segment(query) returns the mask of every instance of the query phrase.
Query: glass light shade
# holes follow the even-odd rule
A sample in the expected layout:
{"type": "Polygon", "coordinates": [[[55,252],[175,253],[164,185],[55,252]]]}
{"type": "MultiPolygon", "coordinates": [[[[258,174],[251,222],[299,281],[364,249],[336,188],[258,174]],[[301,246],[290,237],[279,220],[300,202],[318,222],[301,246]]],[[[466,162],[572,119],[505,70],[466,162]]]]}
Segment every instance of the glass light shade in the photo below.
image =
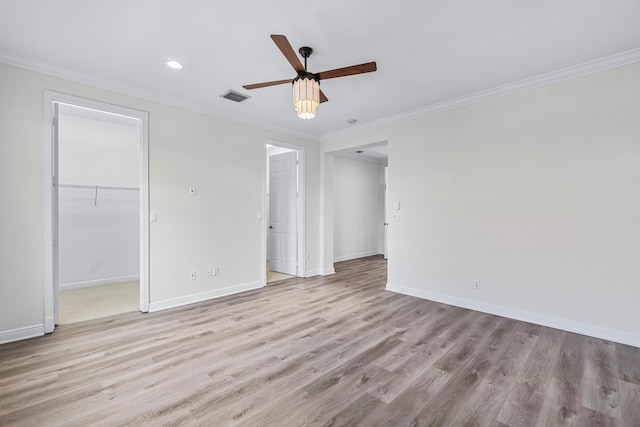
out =
{"type": "Polygon", "coordinates": [[[302,119],[311,119],[315,117],[316,113],[316,109],[319,104],[319,99],[320,86],[318,81],[310,77],[305,76],[296,78],[293,83],[293,104],[298,116],[302,119]]]}

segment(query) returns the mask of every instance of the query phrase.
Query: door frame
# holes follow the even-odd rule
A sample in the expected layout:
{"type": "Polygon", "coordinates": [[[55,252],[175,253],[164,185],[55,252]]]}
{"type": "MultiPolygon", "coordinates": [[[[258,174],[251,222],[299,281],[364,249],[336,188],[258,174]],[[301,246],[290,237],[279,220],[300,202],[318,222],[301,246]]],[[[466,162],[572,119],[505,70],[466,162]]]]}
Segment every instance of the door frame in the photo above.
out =
{"type": "Polygon", "coordinates": [[[388,259],[388,247],[389,225],[388,192],[388,165],[384,167],[384,204],[383,209],[384,213],[383,238],[384,239],[383,246],[383,256],[385,260],[388,259]]]}
{"type": "MultiPolygon", "coordinates": [[[[324,211],[322,237],[324,242],[321,275],[327,275],[334,274],[334,236],[335,230],[333,218],[334,208],[334,196],[333,192],[334,184],[334,157],[341,153],[354,151],[360,149],[385,145],[390,146],[389,140],[383,140],[381,141],[365,144],[350,145],[346,148],[335,149],[323,152],[323,162],[321,166],[323,175],[322,181],[323,191],[324,211]]],[[[388,246],[388,238],[391,233],[388,229],[385,235],[383,228],[383,238],[388,246]]],[[[390,156],[388,154],[387,161],[387,168],[388,168],[390,156]]]]}
{"type": "Polygon", "coordinates": [[[140,166],[140,288],[139,309],[143,312],[149,311],[149,193],[148,112],[115,105],[48,90],[44,90],[44,122],[43,126],[44,170],[44,310],[44,333],[52,333],[58,321],[57,299],[58,285],[56,278],[57,274],[55,239],[57,235],[58,224],[57,199],[57,142],[56,138],[57,132],[55,120],[55,104],[66,104],[135,118],[140,120],[140,143],[141,147],[140,166]]]}
{"type": "Polygon", "coordinates": [[[266,165],[268,161],[267,144],[281,147],[297,151],[298,165],[297,181],[298,193],[296,204],[296,214],[297,224],[296,235],[297,249],[296,253],[297,263],[297,277],[306,277],[306,270],[305,221],[306,216],[305,211],[305,147],[266,138],[263,138],[263,164],[262,175],[263,179],[262,192],[262,213],[261,217],[262,233],[261,279],[263,286],[266,286],[266,272],[265,263],[267,259],[267,225],[265,221],[267,208],[266,203],[266,190],[268,177],[266,171],[266,165]]]}

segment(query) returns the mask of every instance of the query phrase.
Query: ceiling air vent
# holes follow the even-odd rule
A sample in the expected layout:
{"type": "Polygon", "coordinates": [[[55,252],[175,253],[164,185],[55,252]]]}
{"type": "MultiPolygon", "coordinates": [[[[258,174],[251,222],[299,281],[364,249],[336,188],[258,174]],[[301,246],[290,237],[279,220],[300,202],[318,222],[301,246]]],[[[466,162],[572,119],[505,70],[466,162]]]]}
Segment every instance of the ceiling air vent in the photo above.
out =
{"type": "Polygon", "coordinates": [[[249,98],[251,97],[232,90],[228,90],[225,94],[221,95],[221,97],[235,102],[240,102],[244,101],[249,98]]]}

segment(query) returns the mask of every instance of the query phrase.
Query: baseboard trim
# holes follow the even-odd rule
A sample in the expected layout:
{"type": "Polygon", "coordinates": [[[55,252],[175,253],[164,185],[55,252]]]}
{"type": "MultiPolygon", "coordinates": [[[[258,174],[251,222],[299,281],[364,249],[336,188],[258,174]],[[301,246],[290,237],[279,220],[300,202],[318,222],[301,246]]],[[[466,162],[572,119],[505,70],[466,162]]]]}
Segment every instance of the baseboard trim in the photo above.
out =
{"type": "Polygon", "coordinates": [[[377,251],[370,251],[366,252],[348,255],[336,257],[334,258],[334,262],[339,262],[344,261],[361,258],[369,256],[377,255],[380,253],[377,251]]]}
{"type": "Polygon", "coordinates": [[[44,324],[38,324],[31,326],[20,328],[4,331],[0,331],[0,344],[12,342],[26,339],[44,335],[44,324]]]}
{"type": "Polygon", "coordinates": [[[149,299],[145,299],[140,301],[140,311],[146,313],[150,312],[149,311],[150,302],[149,299]]]}
{"type": "Polygon", "coordinates": [[[640,347],[640,336],[583,323],[538,314],[479,302],[471,300],[435,293],[408,287],[387,283],[386,290],[437,302],[518,320],[575,333],[589,336],[638,347],[640,347]]]}
{"type": "Polygon", "coordinates": [[[149,312],[153,312],[176,307],[199,302],[247,291],[258,289],[264,287],[262,280],[250,283],[226,287],[205,292],[161,301],[153,302],[149,303],[149,312]]]}
{"type": "Polygon", "coordinates": [[[59,290],[67,290],[83,288],[99,286],[126,282],[135,281],[140,279],[139,275],[134,275],[132,276],[125,276],[102,279],[79,282],[70,283],[64,284],[59,284],[59,290]]]}
{"type": "Polygon", "coordinates": [[[308,270],[305,277],[311,277],[320,275],[325,276],[323,275],[328,275],[335,274],[335,270],[332,266],[331,268],[321,269],[308,270]]]}
{"type": "Polygon", "coordinates": [[[49,317],[45,317],[44,320],[44,333],[46,334],[54,332],[55,328],[55,320],[53,316],[49,317]]]}
{"type": "Polygon", "coordinates": [[[307,278],[319,275],[321,275],[321,270],[319,269],[312,269],[314,270],[309,270],[305,271],[305,275],[303,277],[307,278]]]}

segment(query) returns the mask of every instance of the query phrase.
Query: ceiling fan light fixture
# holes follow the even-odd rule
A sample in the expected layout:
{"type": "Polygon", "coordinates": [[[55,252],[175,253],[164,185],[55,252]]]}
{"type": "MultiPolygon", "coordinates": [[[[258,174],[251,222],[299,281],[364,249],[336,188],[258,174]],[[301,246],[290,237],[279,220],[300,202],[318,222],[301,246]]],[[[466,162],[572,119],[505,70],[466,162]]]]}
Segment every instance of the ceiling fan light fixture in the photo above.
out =
{"type": "Polygon", "coordinates": [[[312,48],[305,46],[301,47],[298,52],[304,59],[304,66],[298,58],[290,43],[284,35],[271,34],[271,38],[298,75],[294,80],[279,80],[247,85],[243,85],[244,89],[248,90],[284,84],[291,82],[293,87],[293,104],[298,116],[302,119],[311,119],[315,117],[318,105],[328,101],[327,97],[320,89],[320,80],[330,79],[377,71],[376,62],[365,63],[316,73],[307,72],[307,60],[313,52],[312,48]]]}
{"type": "Polygon", "coordinates": [[[311,119],[315,117],[317,107],[320,102],[320,85],[318,80],[312,75],[300,75],[293,80],[293,104],[299,118],[304,119],[311,119]]]}

